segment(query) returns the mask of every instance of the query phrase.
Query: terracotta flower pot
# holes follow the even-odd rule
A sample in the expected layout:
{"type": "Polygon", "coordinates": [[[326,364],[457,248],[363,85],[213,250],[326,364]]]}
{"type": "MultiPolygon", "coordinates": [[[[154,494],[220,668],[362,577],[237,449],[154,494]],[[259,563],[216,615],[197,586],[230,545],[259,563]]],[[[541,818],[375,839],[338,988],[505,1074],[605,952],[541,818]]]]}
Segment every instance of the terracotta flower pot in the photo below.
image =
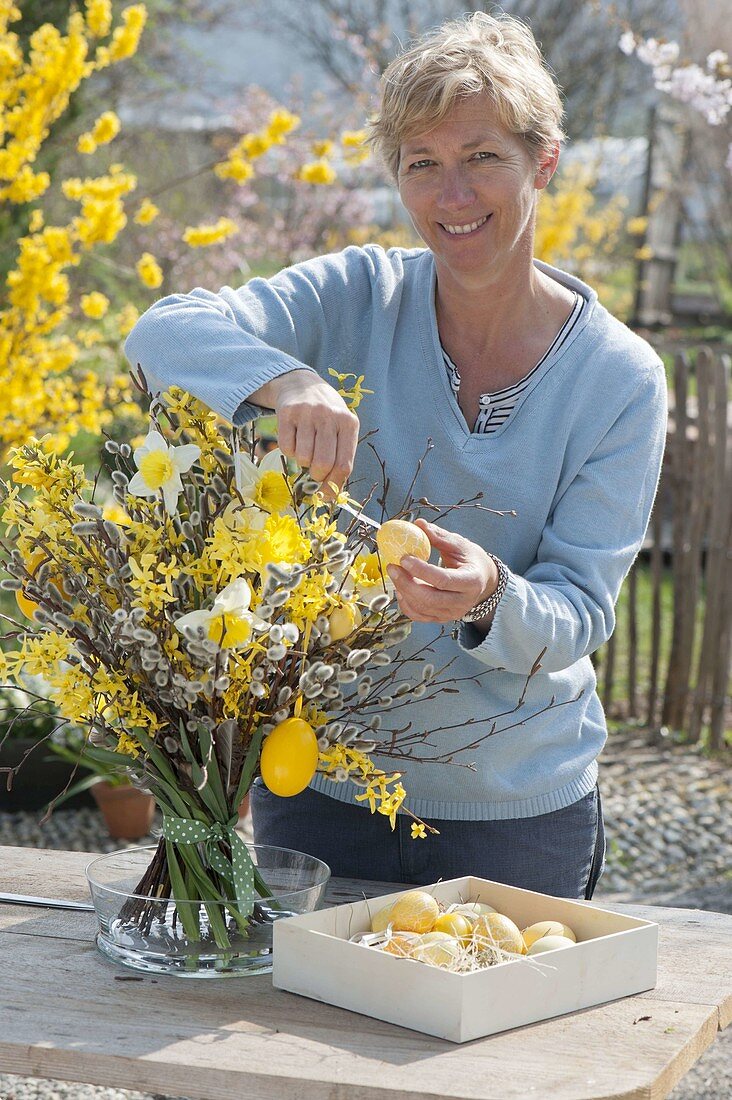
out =
{"type": "Polygon", "coordinates": [[[91,788],[91,792],[99,808],[102,812],[110,835],[114,839],[138,839],[148,834],[154,820],[155,804],[153,796],[149,793],[130,785],[114,786],[103,780],[94,784],[91,788]]]}

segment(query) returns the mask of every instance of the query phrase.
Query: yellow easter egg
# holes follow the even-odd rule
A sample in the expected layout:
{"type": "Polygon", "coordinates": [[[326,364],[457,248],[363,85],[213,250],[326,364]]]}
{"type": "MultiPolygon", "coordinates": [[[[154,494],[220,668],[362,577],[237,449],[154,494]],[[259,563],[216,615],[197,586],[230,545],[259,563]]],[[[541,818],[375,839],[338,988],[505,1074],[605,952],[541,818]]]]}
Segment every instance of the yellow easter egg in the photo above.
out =
{"type": "Polygon", "coordinates": [[[399,933],[390,937],[381,949],[386,953],[403,958],[410,958],[412,951],[421,939],[419,935],[412,933],[399,933]]]}
{"type": "MultiPolygon", "coordinates": [[[[15,592],[16,602],[23,615],[32,620],[35,612],[40,605],[28,597],[22,588],[15,592]]],[[[41,565],[50,560],[43,549],[38,548],[24,562],[29,573],[34,576],[41,565]]],[[[61,576],[52,572],[50,580],[57,588],[61,589],[63,582],[61,576]]]]}
{"type": "Polygon", "coordinates": [[[377,933],[384,932],[391,920],[391,916],[392,906],[390,905],[379,909],[374,915],[371,921],[371,933],[377,933]]]}
{"type": "Polygon", "coordinates": [[[462,949],[459,940],[445,932],[433,931],[421,936],[418,943],[412,947],[410,957],[418,961],[439,967],[450,967],[459,957],[462,949]]]}
{"type": "Polygon", "coordinates": [[[471,902],[473,903],[463,903],[451,909],[451,913],[455,913],[465,918],[471,927],[473,927],[481,915],[496,911],[492,907],[484,903],[471,902]]]}
{"type": "Polygon", "coordinates": [[[431,932],[440,912],[438,904],[433,896],[423,891],[410,891],[400,896],[392,907],[391,922],[395,931],[422,933],[431,932]]]}
{"type": "Polygon", "coordinates": [[[433,932],[441,932],[446,933],[458,939],[462,942],[467,942],[470,938],[472,930],[472,926],[469,920],[463,914],[456,912],[440,914],[433,927],[433,932]]]}
{"type": "Polygon", "coordinates": [[[317,739],[311,725],[303,719],[291,717],[278,724],[265,739],[261,750],[260,767],[262,779],[270,791],[282,797],[290,797],[300,793],[308,786],[316,770],[318,759],[317,739]]]}
{"type": "Polygon", "coordinates": [[[473,929],[473,940],[479,948],[497,948],[503,951],[518,954],[526,954],[526,947],[520,931],[513,921],[503,914],[495,912],[480,916],[473,929]]]}
{"type": "Polygon", "coordinates": [[[404,555],[412,555],[424,561],[429,560],[431,545],[427,536],[422,530],[413,523],[397,519],[384,522],[376,533],[376,541],[382,565],[384,569],[390,564],[399,565],[404,555]]]}
{"type": "Polygon", "coordinates": [[[575,943],[567,937],[562,935],[551,935],[542,937],[534,941],[527,951],[527,955],[532,956],[551,951],[560,949],[571,948],[575,943]]]}
{"type": "Polygon", "coordinates": [[[532,944],[541,938],[549,936],[563,936],[576,943],[576,937],[572,929],[560,922],[556,921],[544,921],[533,924],[522,931],[522,935],[527,948],[531,948],[532,944]]]}
{"type": "Polygon", "coordinates": [[[356,604],[349,602],[343,602],[332,611],[328,620],[328,632],[332,642],[339,641],[346,637],[361,624],[362,620],[361,612],[356,604]]]}

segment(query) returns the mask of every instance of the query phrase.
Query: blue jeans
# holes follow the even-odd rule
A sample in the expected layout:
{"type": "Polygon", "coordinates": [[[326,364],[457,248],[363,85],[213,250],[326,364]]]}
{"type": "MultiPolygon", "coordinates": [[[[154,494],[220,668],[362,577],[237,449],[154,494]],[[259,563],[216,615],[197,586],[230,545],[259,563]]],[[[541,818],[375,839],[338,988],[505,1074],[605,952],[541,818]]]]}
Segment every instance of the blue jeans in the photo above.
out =
{"type": "Polygon", "coordinates": [[[399,814],[393,833],[386,818],[357,803],[342,802],[310,789],[288,799],[276,796],[258,778],[251,791],[251,806],[255,842],[301,850],[327,862],[334,876],[419,885],[471,875],[551,895],[575,899],[590,899],[604,866],[605,838],[599,788],[561,810],[524,819],[493,821],[430,820],[440,831],[439,836],[428,834],[427,839],[411,839],[411,817],[399,814]]]}

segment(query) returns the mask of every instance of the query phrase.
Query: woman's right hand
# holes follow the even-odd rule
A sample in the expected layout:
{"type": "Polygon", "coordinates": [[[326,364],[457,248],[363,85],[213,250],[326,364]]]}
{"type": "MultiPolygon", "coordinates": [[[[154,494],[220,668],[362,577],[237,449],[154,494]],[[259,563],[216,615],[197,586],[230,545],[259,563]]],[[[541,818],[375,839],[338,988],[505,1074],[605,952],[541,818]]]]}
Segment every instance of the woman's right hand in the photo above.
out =
{"type": "Polygon", "coordinates": [[[283,454],[296,460],[301,467],[309,469],[310,476],[316,481],[323,484],[328,496],[333,495],[327,491],[327,483],[334,482],[340,488],[351,473],[358,439],[359,420],[335,389],[311,370],[293,370],[274,379],[252,394],[250,399],[255,403],[275,410],[278,423],[278,445],[283,454]]]}

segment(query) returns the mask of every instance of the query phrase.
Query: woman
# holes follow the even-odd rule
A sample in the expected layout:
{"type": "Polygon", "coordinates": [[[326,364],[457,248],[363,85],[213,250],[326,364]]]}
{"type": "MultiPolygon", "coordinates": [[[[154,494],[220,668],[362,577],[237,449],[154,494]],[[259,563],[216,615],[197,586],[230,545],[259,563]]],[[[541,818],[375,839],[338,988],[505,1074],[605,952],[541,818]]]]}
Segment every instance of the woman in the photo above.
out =
{"type": "Polygon", "coordinates": [[[390,168],[425,249],[350,248],[216,294],[201,290],[162,299],[143,316],[128,338],[126,353],[146,374],[192,392],[233,422],[244,423],[267,407],[277,411],[281,448],[323,482],[350,480],[351,491],[362,499],[382,475],[371,447],[356,449],[357,435],[369,432],[390,477],[384,515],[398,511],[428,439],[433,443],[413,493],[441,505],[481,498],[485,505],[514,517],[466,506],[450,512],[440,526],[422,523],[441,564],[408,558],[389,570],[401,608],[415,622],[411,644],[422,645],[450,623],[433,645],[435,665],[448,661],[459,693],[409,705],[413,730],[436,730],[414,756],[454,753],[457,766],[406,760],[399,766],[412,810],[439,828],[440,836],[411,841],[409,817],[399,816],[395,832],[354,802],[348,786],[317,777],[310,790],[283,800],[257,785],[252,794],[255,839],[312,851],[341,875],[419,884],[471,874],[565,897],[591,897],[603,864],[604,838],[596,762],[607,733],[590,656],[612,633],[617,593],[643,539],[657,484],[665,435],[665,381],[662,365],[650,347],[608,314],[589,285],[533,259],[536,202],[556,168],[562,138],[560,97],[528,28],[511,17],[478,14],[442,26],[393,62],[384,75],[382,108],[372,124],[371,140],[390,168]],[[328,368],[358,372],[373,393],[359,408],[360,424],[328,382],[328,368]],[[512,714],[540,653],[543,667],[529,679],[522,711],[512,714]]]}

